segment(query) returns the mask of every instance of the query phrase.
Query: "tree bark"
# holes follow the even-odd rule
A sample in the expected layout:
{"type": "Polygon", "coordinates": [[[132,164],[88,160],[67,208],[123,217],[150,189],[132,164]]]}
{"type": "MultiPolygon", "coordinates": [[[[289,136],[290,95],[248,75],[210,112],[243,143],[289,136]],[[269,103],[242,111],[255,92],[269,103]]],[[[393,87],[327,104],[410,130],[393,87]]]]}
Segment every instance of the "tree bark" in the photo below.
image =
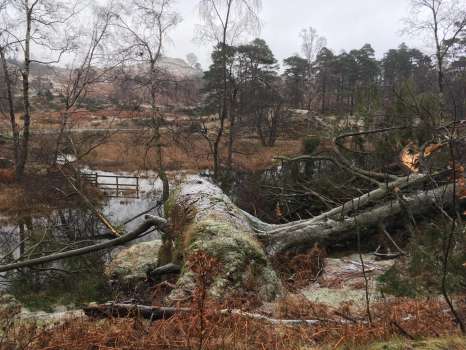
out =
{"type": "Polygon", "coordinates": [[[163,244],[159,256],[159,264],[163,265],[171,263],[182,265],[181,274],[176,287],[169,297],[172,302],[188,299],[196,287],[196,274],[191,268],[189,262],[191,256],[200,251],[215,259],[219,264],[218,272],[212,276],[213,280],[209,287],[210,296],[221,298],[228,295],[236,294],[240,291],[247,291],[253,293],[263,300],[273,300],[281,293],[282,287],[279,279],[272,267],[261,243],[255,236],[254,230],[247,216],[237,207],[230,200],[219,187],[199,176],[190,176],[174,189],[166,205],[166,214],[172,229],[163,239],[163,244]]]}
{"type": "Polygon", "coordinates": [[[30,86],[29,82],[31,59],[30,46],[31,42],[32,20],[33,8],[26,7],[26,31],[24,47],[24,66],[22,70],[23,100],[24,116],[24,120],[22,140],[19,156],[19,160],[16,166],[16,177],[18,181],[21,181],[24,175],[26,165],[28,157],[29,147],[31,116],[30,93],[30,86]]]}
{"type": "Polygon", "coordinates": [[[12,133],[13,138],[14,150],[13,148],[14,154],[15,166],[17,167],[19,163],[20,145],[20,141],[18,128],[16,120],[15,111],[14,96],[12,83],[5,54],[5,48],[0,46],[0,59],[4,77],[7,95],[8,107],[8,111],[12,133]]]}

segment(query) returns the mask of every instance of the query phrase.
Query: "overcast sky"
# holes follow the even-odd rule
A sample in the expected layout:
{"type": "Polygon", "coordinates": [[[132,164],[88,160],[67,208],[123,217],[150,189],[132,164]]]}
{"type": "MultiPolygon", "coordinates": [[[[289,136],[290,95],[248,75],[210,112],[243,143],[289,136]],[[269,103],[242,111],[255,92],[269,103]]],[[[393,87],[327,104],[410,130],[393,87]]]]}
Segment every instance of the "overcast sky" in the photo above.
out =
{"type": "MultiPolygon", "coordinates": [[[[401,32],[403,25],[402,19],[409,14],[409,0],[263,0],[263,7],[260,15],[263,27],[260,36],[265,39],[280,62],[285,58],[300,51],[300,44],[299,33],[303,28],[311,26],[317,29],[318,33],[326,37],[328,41],[328,47],[332,49],[337,53],[343,50],[349,50],[362,47],[366,43],[370,43],[376,51],[378,57],[382,57],[383,53],[391,48],[395,48],[404,41],[414,46],[419,46],[408,36],[403,36],[401,32]]],[[[185,58],[186,54],[193,52],[198,56],[203,68],[207,68],[210,58],[211,44],[200,44],[193,42],[195,27],[199,22],[196,6],[198,0],[178,0],[176,5],[184,21],[173,31],[171,37],[173,42],[166,47],[166,56],[185,58]]]]}

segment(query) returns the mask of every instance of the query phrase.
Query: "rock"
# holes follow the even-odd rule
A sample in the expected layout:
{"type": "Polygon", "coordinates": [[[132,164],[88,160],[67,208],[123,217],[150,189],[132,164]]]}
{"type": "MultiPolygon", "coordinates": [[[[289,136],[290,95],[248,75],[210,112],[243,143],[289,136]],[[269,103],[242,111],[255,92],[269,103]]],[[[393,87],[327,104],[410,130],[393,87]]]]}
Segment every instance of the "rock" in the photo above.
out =
{"type": "Polygon", "coordinates": [[[0,169],[9,169],[14,167],[14,162],[8,159],[4,158],[0,158],[0,169]]]}
{"type": "Polygon", "coordinates": [[[131,246],[120,251],[105,268],[106,275],[115,282],[125,285],[129,285],[137,283],[146,279],[146,274],[147,270],[156,268],[158,263],[158,257],[160,248],[163,243],[159,240],[153,240],[153,241],[138,243],[131,246]]]}

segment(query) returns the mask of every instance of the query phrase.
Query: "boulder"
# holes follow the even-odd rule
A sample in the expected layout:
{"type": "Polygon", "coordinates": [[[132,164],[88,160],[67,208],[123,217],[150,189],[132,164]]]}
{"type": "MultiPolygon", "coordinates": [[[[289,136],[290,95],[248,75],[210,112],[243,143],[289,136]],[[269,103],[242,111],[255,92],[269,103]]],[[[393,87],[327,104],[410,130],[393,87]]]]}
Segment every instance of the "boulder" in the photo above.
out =
{"type": "Polygon", "coordinates": [[[162,244],[161,240],[153,240],[153,241],[138,243],[133,245],[118,252],[105,269],[106,274],[113,282],[126,286],[135,285],[145,280],[147,271],[152,270],[157,267],[159,251],[162,244]]]}

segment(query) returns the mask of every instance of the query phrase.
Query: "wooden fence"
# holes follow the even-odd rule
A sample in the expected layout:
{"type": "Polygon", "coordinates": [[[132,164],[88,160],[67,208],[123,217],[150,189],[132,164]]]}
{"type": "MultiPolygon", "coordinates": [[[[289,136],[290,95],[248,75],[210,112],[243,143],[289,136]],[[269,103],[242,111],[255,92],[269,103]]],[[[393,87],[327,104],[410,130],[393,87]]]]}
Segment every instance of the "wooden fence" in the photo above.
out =
{"type": "Polygon", "coordinates": [[[106,175],[102,175],[97,173],[81,173],[80,175],[82,180],[102,190],[107,197],[118,198],[131,198],[135,199],[139,198],[140,193],[139,188],[139,177],[135,176],[106,175]]]}

